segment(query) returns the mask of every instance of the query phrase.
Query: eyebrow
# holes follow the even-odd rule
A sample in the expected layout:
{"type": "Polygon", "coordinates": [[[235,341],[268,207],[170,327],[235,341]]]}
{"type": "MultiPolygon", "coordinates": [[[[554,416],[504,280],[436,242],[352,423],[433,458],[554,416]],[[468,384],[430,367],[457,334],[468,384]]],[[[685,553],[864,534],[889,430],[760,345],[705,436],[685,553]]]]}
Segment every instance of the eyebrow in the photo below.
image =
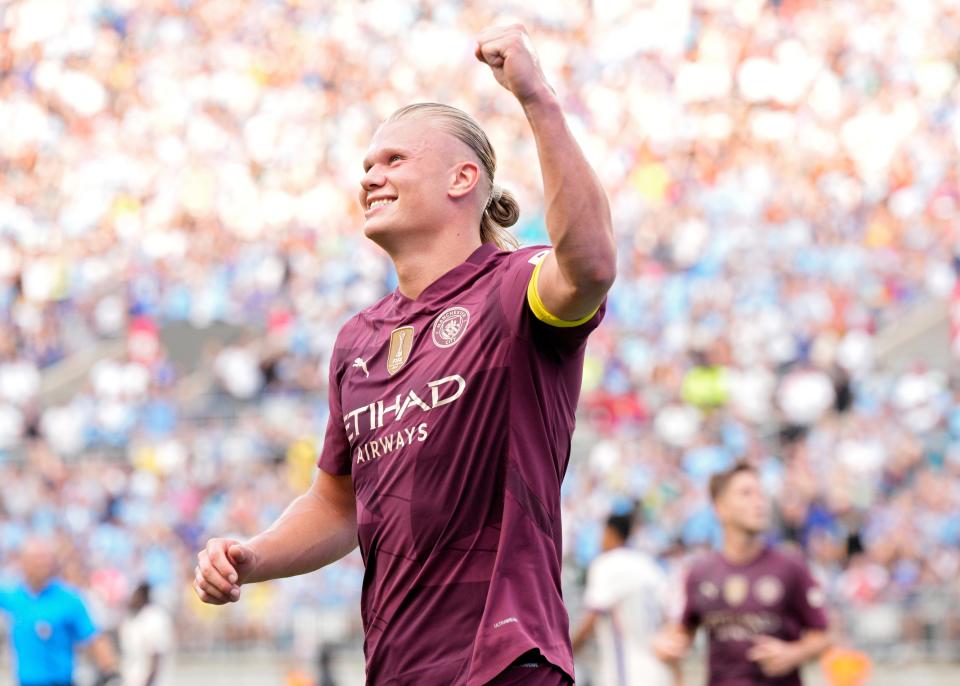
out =
{"type": "Polygon", "coordinates": [[[389,159],[391,155],[398,154],[405,157],[410,157],[410,152],[406,149],[394,147],[378,149],[371,155],[364,158],[363,163],[364,172],[367,172],[372,165],[371,159],[381,158],[381,159],[385,158],[389,159]]]}

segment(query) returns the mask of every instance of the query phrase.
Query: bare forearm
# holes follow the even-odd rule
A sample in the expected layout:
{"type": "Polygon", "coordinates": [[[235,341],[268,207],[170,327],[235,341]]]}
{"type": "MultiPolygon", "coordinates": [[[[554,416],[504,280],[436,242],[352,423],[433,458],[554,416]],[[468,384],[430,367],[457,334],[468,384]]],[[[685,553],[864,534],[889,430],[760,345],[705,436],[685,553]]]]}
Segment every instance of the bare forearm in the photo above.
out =
{"type": "Polygon", "coordinates": [[[253,551],[256,563],[247,582],[256,582],[308,573],[327,565],[343,557],[357,546],[357,526],[354,506],[331,502],[310,490],[294,500],[271,527],[249,541],[247,545],[253,551]]]}
{"type": "Polygon", "coordinates": [[[682,665],[678,660],[673,662],[667,663],[668,668],[670,672],[673,686],[684,686],[683,673],[682,665]]]}
{"type": "Polygon", "coordinates": [[[669,665],[676,665],[687,655],[694,638],[694,631],[678,624],[666,627],[654,637],[652,648],[655,655],[661,660],[669,665]]]}
{"type": "Polygon", "coordinates": [[[90,643],[89,650],[90,658],[100,672],[107,673],[115,672],[118,667],[118,660],[116,652],[110,639],[104,634],[100,634],[90,643]]]}
{"type": "Polygon", "coordinates": [[[818,657],[832,645],[832,638],[829,632],[825,631],[809,631],[799,640],[793,643],[796,653],[796,666],[799,667],[805,663],[818,657]]]}
{"type": "Polygon", "coordinates": [[[597,617],[595,612],[588,611],[584,618],[572,637],[572,647],[574,652],[578,652],[586,642],[589,637],[593,632],[597,617]]]}
{"type": "Polygon", "coordinates": [[[578,284],[611,281],[615,270],[615,249],[609,203],[598,178],[569,129],[559,103],[552,92],[544,91],[542,95],[522,103],[535,138],[543,177],[547,227],[561,273],[570,284],[578,284]]]}

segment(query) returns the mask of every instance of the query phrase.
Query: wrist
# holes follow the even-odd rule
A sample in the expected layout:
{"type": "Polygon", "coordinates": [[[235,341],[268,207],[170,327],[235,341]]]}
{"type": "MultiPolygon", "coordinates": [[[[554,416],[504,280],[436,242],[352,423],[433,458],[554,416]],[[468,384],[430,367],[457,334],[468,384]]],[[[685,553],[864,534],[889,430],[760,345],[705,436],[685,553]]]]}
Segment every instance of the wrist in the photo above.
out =
{"type": "Polygon", "coordinates": [[[249,552],[249,559],[246,566],[247,570],[242,582],[243,584],[256,583],[267,580],[261,577],[262,557],[259,548],[258,536],[243,544],[249,552]]]}
{"type": "Polygon", "coordinates": [[[550,86],[545,82],[529,92],[518,98],[521,105],[528,117],[542,112],[561,111],[560,104],[556,94],[550,86]]]}
{"type": "Polygon", "coordinates": [[[789,652],[788,653],[789,660],[795,668],[800,668],[810,657],[810,656],[806,647],[802,642],[797,641],[789,644],[788,645],[789,652]]]}

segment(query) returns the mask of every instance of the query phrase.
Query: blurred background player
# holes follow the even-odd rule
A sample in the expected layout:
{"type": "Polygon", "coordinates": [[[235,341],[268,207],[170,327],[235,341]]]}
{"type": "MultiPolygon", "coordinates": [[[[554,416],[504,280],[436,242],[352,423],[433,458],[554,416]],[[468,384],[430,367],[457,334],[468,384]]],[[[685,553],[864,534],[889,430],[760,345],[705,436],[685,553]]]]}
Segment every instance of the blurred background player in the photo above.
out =
{"type": "Polygon", "coordinates": [[[820,656],[831,644],[823,592],[798,554],[781,550],[767,543],[765,537],[769,524],[770,510],[757,469],[745,463],[739,463],[710,479],[710,496],[723,531],[723,550],[708,553],[693,562],[685,584],[686,601],[680,626],[668,630],[655,640],[655,650],[664,660],[678,660],[686,654],[698,628],[704,625],[708,634],[709,685],[800,686],[800,668],[803,664],[820,656]]]}
{"type": "Polygon", "coordinates": [[[86,648],[92,660],[101,673],[99,683],[108,683],[116,674],[116,654],[108,637],[98,631],[91,618],[80,594],[57,578],[57,552],[53,542],[47,538],[36,537],[26,540],[20,554],[22,582],[12,589],[0,589],[0,609],[9,614],[11,622],[11,642],[19,686],[69,686],[73,683],[76,648],[86,648]]]}
{"type": "Polygon", "coordinates": [[[349,320],[339,332],[330,366],[329,421],[313,489],[293,502],[272,527],[243,546],[233,539],[213,538],[199,554],[194,587],[203,601],[217,605],[239,600],[242,584],[311,572],[344,556],[359,544],[366,568],[362,603],[368,683],[416,683],[424,686],[573,683],[573,658],[561,584],[560,486],[567,469],[587,338],[602,320],[606,295],[615,277],[616,255],[606,194],[575,139],[523,26],[513,25],[482,30],[474,54],[523,109],[535,140],[543,178],[547,227],[552,245],[520,248],[504,229],[517,221],[520,206],[495,181],[496,157],[486,134],[468,114],[446,105],[426,103],[402,107],[376,131],[364,160],[359,202],[365,213],[364,234],[390,254],[399,279],[398,289],[349,320]]]}
{"type": "Polygon", "coordinates": [[[663,628],[667,613],[668,585],[667,576],[650,556],[626,546],[635,520],[627,514],[611,514],[603,528],[602,551],[589,565],[584,602],[586,613],[572,639],[574,651],[578,651],[592,635],[596,635],[600,651],[600,663],[595,683],[599,686],[630,686],[636,684],[647,686],[668,686],[679,683],[679,665],[666,663],[654,654],[652,647],[653,640],[663,628]]]}
{"type": "Polygon", "coordinates": [[[174,649],[175,641],[175,633],[173,623],[169,614],[163,607],[151,602],[151,586],[147,583],[140,583],[131,596],[128,615],[120,626],[119,633],[123,686],[159,686],[167,682],[162,676],[165,671],[163,666],[174,649]]]}

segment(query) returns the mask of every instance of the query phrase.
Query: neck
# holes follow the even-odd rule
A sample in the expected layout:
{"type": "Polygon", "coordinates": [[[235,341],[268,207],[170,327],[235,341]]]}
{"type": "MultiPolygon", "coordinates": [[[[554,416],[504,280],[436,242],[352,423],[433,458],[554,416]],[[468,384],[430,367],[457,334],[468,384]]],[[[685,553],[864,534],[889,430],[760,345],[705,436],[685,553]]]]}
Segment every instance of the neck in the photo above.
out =
{"type": "Polygon", "coordinates": [[[50,579],[36,580],[37,579],[28,581],[28,585],[32,591],[36,594],[41,592],[50,584],[50,579]]]}
{"type": "Polygon", "coordinates": [[[745,564],[751,562],[762,552],[764,545],[762,534],[748,532],[741,529],[735,529],[727,526],[724,530],[723,556],[729,562],[735,564],[745,564]]]}
{"type": "Polygon", "coordinates": [[[428,286],[450,270],[464,262],[481,244],[479,232],[475,226],[468,230],[460,229],[438,232],[425,237],[421,240],[406,240],[400,245],[383,246],[393,261],[398,277],[398,286],[401,293],[408,298],[415,300],[428,286]]]}

